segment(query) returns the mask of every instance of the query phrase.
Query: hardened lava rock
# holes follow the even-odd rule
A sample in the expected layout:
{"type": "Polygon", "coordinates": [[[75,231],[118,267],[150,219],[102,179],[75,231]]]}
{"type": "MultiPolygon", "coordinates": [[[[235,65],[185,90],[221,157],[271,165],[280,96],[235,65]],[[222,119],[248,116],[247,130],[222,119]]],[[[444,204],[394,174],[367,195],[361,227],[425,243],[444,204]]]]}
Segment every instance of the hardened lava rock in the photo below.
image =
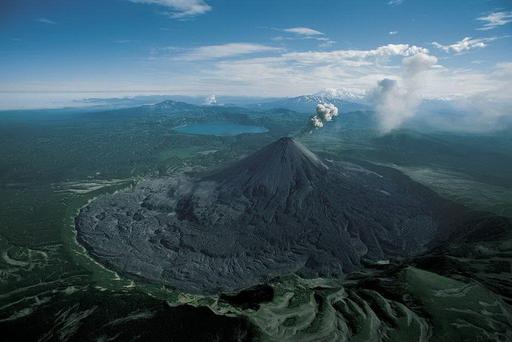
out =
{"type": "Polygon", "coordinates": [[[236,291],[263,283],[274,277],[296,272],[307,277],[325,276],[338,277],[357,270],[363,260],[378,260],[418,253],[453,230],[455,225],[449,218],[460,217],[466,210],[446,200],[395,170],[361,162],[343,162],[322,160],[302,145],[291,138],[281,138],[249,156],[223,169],[207,174],[146,180],[131,189],[98,198],[82,209],[76,219],[78,239],[98,261],[123,274],[174,287],[190,293],[210,294],[236,291]]]}

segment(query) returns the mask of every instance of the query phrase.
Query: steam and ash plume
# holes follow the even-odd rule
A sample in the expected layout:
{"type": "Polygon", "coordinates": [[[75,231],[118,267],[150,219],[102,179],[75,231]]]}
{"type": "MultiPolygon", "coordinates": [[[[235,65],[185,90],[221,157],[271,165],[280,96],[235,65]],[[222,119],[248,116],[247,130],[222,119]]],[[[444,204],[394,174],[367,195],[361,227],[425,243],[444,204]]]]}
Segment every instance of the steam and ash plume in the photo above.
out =
{"type": "Polygon", "coordinates": [[[316,109],[316,114],[310,120],[311,126],[314,128],[322,128],[326,122],[332,121],[331,120],[338,115],[339,112],[337,107],[330,103],[318,103],[316,109]]]}
{"type": "Polygon", "coordinates": [[[410,57],[404,58],[402,62],[403,70],[401,81],[386,78],[379,81],[376,88],[370,94],[370,102],[374,103],[377,115],[382,133],[386,133],[402,125],[408,119],[413,117],[422,100],[421,90],[426,78],[426,71],[430,70],[437,62],[437,57],[424,53],[419,53],[410,57]]]}
{"type": "Polygon", "coordinates": [[[299,137],[307,133],[311,133],[315,129],[319,129],[323,127],[326,123],[333,120],[337,115],[338,117],[339,112],[338,108],[334,104],[328,103],[318,103],[316,109],[316,114],[310,118],[308,124],[299,132],[294,137],[299,137]]]}
{"type": "Polygon", "coordinates": [[[215,95],[211,95],[207,97],[206,98],[204,102],[206,105],[213,105],[217,104],[216,96],[215,95]]]}

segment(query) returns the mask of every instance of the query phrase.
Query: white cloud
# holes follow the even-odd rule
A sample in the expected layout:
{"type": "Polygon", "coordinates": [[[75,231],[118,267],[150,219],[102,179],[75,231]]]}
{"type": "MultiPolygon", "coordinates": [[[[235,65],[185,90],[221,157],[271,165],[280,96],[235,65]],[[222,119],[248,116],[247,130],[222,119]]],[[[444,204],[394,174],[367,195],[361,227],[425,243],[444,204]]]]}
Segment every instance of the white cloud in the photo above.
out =
{"type": "Polygon", "coordinates": [[[512,108],[512,96],[509,91],[512,86],[512,63],[497,63],[493,68],[482,72],[478,72],[466,69],[454,70],[440,69],[430,72],[435,75],[431,81],[439,93],[452,94],[447,97],[456,112],[456,120],[452,114],[447,116],[434,111],[423,113],[423,121],[433,126],[447,130],[470,131],[479,132],[499,129],[505,127],[511,123],[512,115],[510,108],[512,108]]]}
{"type": "Polygon", "coordinates": [[[392,6],[396,6],[401,4],[405,1],[403,0],[389,0],[388,3],[388,5],[392,6]]]}
{"type": "Polygon", "coordinates": [[[237,56],[258,53],[276,51],[282,50],[278,48],[260,44],[244,43],[229,43],[227,44],[203,46],[191,49],[177,55],[175,59],[192,61],[224,58],[237,56]]]}
{"type": "Polygon", "coordinates": [[[306,27],[291,27],[293,28],[279,29],[278,30],[288,33],[293,34],[290,36],[277,36],[272,39],[276,41],[297,40],[315,40],[319,42],[317,47],[324,48],[328,48],[332,46],[337,42],[329,38],[322,32],[306,27]]]}
{"type": "Polygon", "coordinates": [[[329,63],[340,63],[353,65],[360,65],[359,63],[367,64],[368,62],[364,59],[373,58],[400,56],[405,57],[414,55],[418,53],[429,53],[428,49],[425,48],[407,44],[389,44],[370,50],[345,50],[323,51],[293,52],[283,54],[282,58],[304,64],[329,63]]]}
{"type": "Polygon", "coordinates": [[[493,41],[497,39],[496,37],[482,38],[476,38],[466,37],[461,40],[452,44],[448,45],[444,45],[437,42],[432,42],[432,45],[448,53],[451,52],[456,53],[460,53],[474,49],[479,48],[483,48],[487,46],[487,43],[493,41]]]}
{"type": "Polygon", "coordinates": [[[288,28],[283,30],[284,32],[291,33],[303,36],[306,36],[311,37],[309,36],[314,36],[325,35],[321,32],[310,28],[304,27],[295,27],[291,28],[288,28]]]}
{"type": "Polygon", "coordinates": [[[378,80],[388,77],[394,77],[400,69],[401,59],[421,52],[428,53],[427,49],[413,45],[403,44],[392,44],[369,50],[345,50],[323,51],[289,52],[274,53],[263,57],[257,57],[215,60],[202,67],[198,74],[191,75],[188,83],[201,78],[201,87],[205,87],[202,93],[219,92],[234,94],[257,94],[263,96],[292,96],[315,93],[322,88],[349,88],[361,93],[374,86],[378,80]]]}
{"type": "Polygon", "coordinates": [[[203,14],[211,10],[211,6],[210,6],[203,0],[128,0],[135,3],[152,4],[157,5],[171,9],[170,15],[174,18],[184,18],[191,17],[203,14]]]}
{"type": "Polygon", "coordinates": [[[318,45],[318,47],[322,48],[326,48],[331,47],[336,43],[335,41],[328,38],[318,38],[317,40],[321,42],[318,45]]]}
{"type": "Polygon", "coordinates": [[[54,25],[56,24],[56,22],[47,18],[41,17],[42,18],[38,18],[36,21],[40,23],[54,25]]]}
{"type": "Polygon", "coordinates": [[[391,31],[390,30],[389,35],[394,35],[398,34],[398,31],[391,31]]]}
{"type": "Polygon", "coordinates": [[[412,79],[416,82],[416,77],[420,75],[424,72],[432,68],[437,63],[438,59],[434,56],[422,52],[414,55],[410,57],[404,58],[402,62],[404,69],[404,77],[407,79],[412,79]]]}
{"type": "Polygon", "coordinates": [[[499,11],[497,12],[493,12],[488,15],[477,18],[477,20],[481,21],[484,23],[482,27],[477,30],[490,30],[495,28],[512,22],[512,11],[499,11]]]}

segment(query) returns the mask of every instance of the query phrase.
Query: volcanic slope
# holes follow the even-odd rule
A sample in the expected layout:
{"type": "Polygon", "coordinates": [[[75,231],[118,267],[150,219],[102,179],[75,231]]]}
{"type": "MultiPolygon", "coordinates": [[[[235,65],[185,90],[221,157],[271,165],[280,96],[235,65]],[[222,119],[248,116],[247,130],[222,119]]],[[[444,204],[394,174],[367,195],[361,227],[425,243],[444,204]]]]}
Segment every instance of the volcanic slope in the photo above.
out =
{"type": "Polygon", "coordinates": [[[359,269],[364,260],[374,261],[418,253],[455,230],[457,225],[450,218],[461,219],[466,213],[464,208],[443,199],[430,190],[392,169],[370,164],[323,160],[292,138],[282,138],[224,169],[196,176],[180,176],[142,181],[132,189],[97,199],[82,209],[76,219],[78,239],[98,261],[121,273],[168,285],[190,293],[208,294],[237,291],[279,276],[295,272],[306,277],[338,277],[359,269]]]}

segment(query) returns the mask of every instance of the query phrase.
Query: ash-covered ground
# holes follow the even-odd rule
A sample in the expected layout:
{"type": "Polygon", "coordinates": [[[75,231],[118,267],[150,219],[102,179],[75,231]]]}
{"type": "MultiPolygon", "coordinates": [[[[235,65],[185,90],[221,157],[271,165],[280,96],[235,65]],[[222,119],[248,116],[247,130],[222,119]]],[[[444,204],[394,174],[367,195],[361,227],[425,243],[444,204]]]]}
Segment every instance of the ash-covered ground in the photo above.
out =
{"type": "Polygon", "coordinates": [[[81,210],[76,220],[78,239],[98,261],[121,273],[168,285],[190,293],[210,294],[237,291],[285,274],[296,273],[308,277],[339,277],[359,269],[363,260],[379,260],[412,255],[435,245],[457,229],[458,223],[467,214],[464,208],[446,200],[395,170],[367,163],[323,160],[291,138],[282,138],[251,155],[223,169],[206,174],[184,175],[143,181],[131,189],[97,199],[81,210]]]}

